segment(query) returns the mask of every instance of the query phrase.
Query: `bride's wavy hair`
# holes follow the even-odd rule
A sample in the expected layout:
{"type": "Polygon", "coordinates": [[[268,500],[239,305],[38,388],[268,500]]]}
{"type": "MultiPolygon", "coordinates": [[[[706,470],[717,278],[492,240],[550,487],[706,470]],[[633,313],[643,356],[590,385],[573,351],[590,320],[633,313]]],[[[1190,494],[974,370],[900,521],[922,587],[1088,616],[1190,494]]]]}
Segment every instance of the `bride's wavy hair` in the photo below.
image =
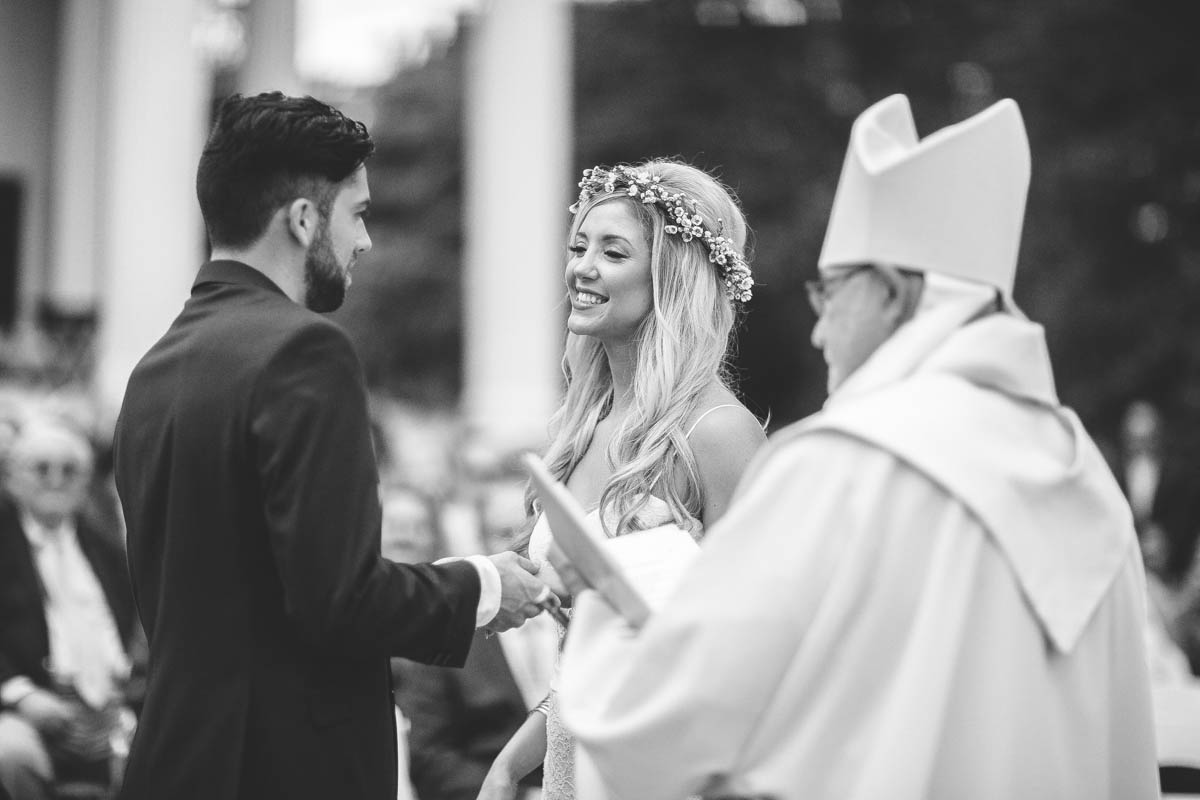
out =
{"type": "MultiPolygon", "coordinates": [[[[614,470],[600,497],[600,518],[608,536],[620,535],[643,528],[637,517],[652,492],[666,501],[675,523],[697,534],[700,528],[702,500],[696,465],[683,425],[696,410],[702,390],[715,378],[731,387],[733,379],[728,360],[733,346],[732,334],[742,311],[727,290],[716,265],[709,260],[707,247],[697,238],[687,241],[663,230],[670,222],[659,205],[639,202],[619,190],[614,194],[599,194],[580,204],[569,231],[572,238],[591,209],[603,202],[625,202],[641,221],[650,251],[653,308],[635,334],[636,358],[630,411],[612,437],[605,457],[614,470]]],[[[596,338],[568,333],[562,367],[567,382],[564,400],[550,420],[550,441],[545,458],[551,473],[564,482],[578,464],[592,440],[597,425],[613,407],[613,385],[605,350],[596,338]]],[[[668,160],[652,160],[632,167],[658,177],[663,187],[692,199],[706,229],[728,237],[741,256],[746,257],[747,224],[734,194],[706,172],[686,164],[668,160]]],[[[531,488],[526,493],[526,509],[532,516],[538,508],[531,488]]]]}

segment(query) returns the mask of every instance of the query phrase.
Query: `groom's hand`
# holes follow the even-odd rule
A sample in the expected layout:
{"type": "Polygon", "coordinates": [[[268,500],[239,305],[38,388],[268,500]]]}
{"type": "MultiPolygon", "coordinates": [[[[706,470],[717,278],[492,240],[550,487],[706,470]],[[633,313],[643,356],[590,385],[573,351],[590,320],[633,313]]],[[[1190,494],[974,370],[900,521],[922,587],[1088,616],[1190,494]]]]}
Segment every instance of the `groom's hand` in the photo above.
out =
{"type": "Polygon", "coordinates": [[[511,552],[503,552],[489,557],[499,572],[501,583],[501,596],[500,609],[491,622],[484,626],[486,630],[497,633],[522,625],[526,619],[536,616],[542,609],[536,601],[546,585],[533,575],[537,568],[529,560],[511,552]]]}

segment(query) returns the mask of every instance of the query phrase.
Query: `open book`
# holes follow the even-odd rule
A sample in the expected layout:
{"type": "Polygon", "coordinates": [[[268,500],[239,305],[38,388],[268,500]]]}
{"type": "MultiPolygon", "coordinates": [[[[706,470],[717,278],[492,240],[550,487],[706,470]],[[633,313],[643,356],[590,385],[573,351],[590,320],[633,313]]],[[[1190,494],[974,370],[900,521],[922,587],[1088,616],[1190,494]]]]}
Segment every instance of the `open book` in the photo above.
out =
{"type": "Polygon", "coordinates": [[[595,590],[635,629],[640,628],[670,591],[698,551],[696,543],[687,532],[673,525],[667,525],[611,539],[606,538],[597,522],[589,517],[563,484],[552,476],[542,460],[532,453],[522,457],[525,468],[529,471],[555,541],[586,583],[595,590]]]}

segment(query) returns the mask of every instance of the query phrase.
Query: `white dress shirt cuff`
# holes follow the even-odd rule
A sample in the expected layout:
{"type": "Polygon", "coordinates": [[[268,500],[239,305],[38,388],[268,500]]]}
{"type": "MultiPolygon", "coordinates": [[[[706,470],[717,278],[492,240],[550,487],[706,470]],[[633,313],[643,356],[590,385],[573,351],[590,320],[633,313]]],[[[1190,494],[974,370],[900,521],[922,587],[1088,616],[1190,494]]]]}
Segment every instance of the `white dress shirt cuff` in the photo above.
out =
{"type": "Polygon", "coordinates": [[[29,677],[21,675],[10,678],[0,685],[0,706],[8,708],[14,707],[22,700],[38,688],[29,677]]]}
{"type": "Polygon", "coordinates": [[[481,555],[474,555],[465,557],[449,557],[437,560],[434,564],[442,564],[460,560],[466,560],[474,566],[479,575],[480,583],[480,594],[476,616],[476,627],[481,627],[491,622],[495,617],[500,609],[501,597],[501,581],[498,569],[488,557],[481,555]]]}

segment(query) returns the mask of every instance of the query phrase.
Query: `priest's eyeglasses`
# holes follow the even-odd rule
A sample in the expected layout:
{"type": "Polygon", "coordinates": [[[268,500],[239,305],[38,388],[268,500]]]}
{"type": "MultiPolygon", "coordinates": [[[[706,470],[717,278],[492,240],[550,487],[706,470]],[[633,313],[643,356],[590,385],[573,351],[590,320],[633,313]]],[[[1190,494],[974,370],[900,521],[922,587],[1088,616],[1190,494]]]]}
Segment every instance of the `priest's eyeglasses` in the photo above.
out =
{"type": "Polygon", "coordinates": [[[823,315],[828,303],[838,289],[852,277],[865,270],[873,268],[871,264],[864,263],[850,267],[834,275],[811,280],[805,282],[808,300],[815,314],[819,317],[823,315]]]}

